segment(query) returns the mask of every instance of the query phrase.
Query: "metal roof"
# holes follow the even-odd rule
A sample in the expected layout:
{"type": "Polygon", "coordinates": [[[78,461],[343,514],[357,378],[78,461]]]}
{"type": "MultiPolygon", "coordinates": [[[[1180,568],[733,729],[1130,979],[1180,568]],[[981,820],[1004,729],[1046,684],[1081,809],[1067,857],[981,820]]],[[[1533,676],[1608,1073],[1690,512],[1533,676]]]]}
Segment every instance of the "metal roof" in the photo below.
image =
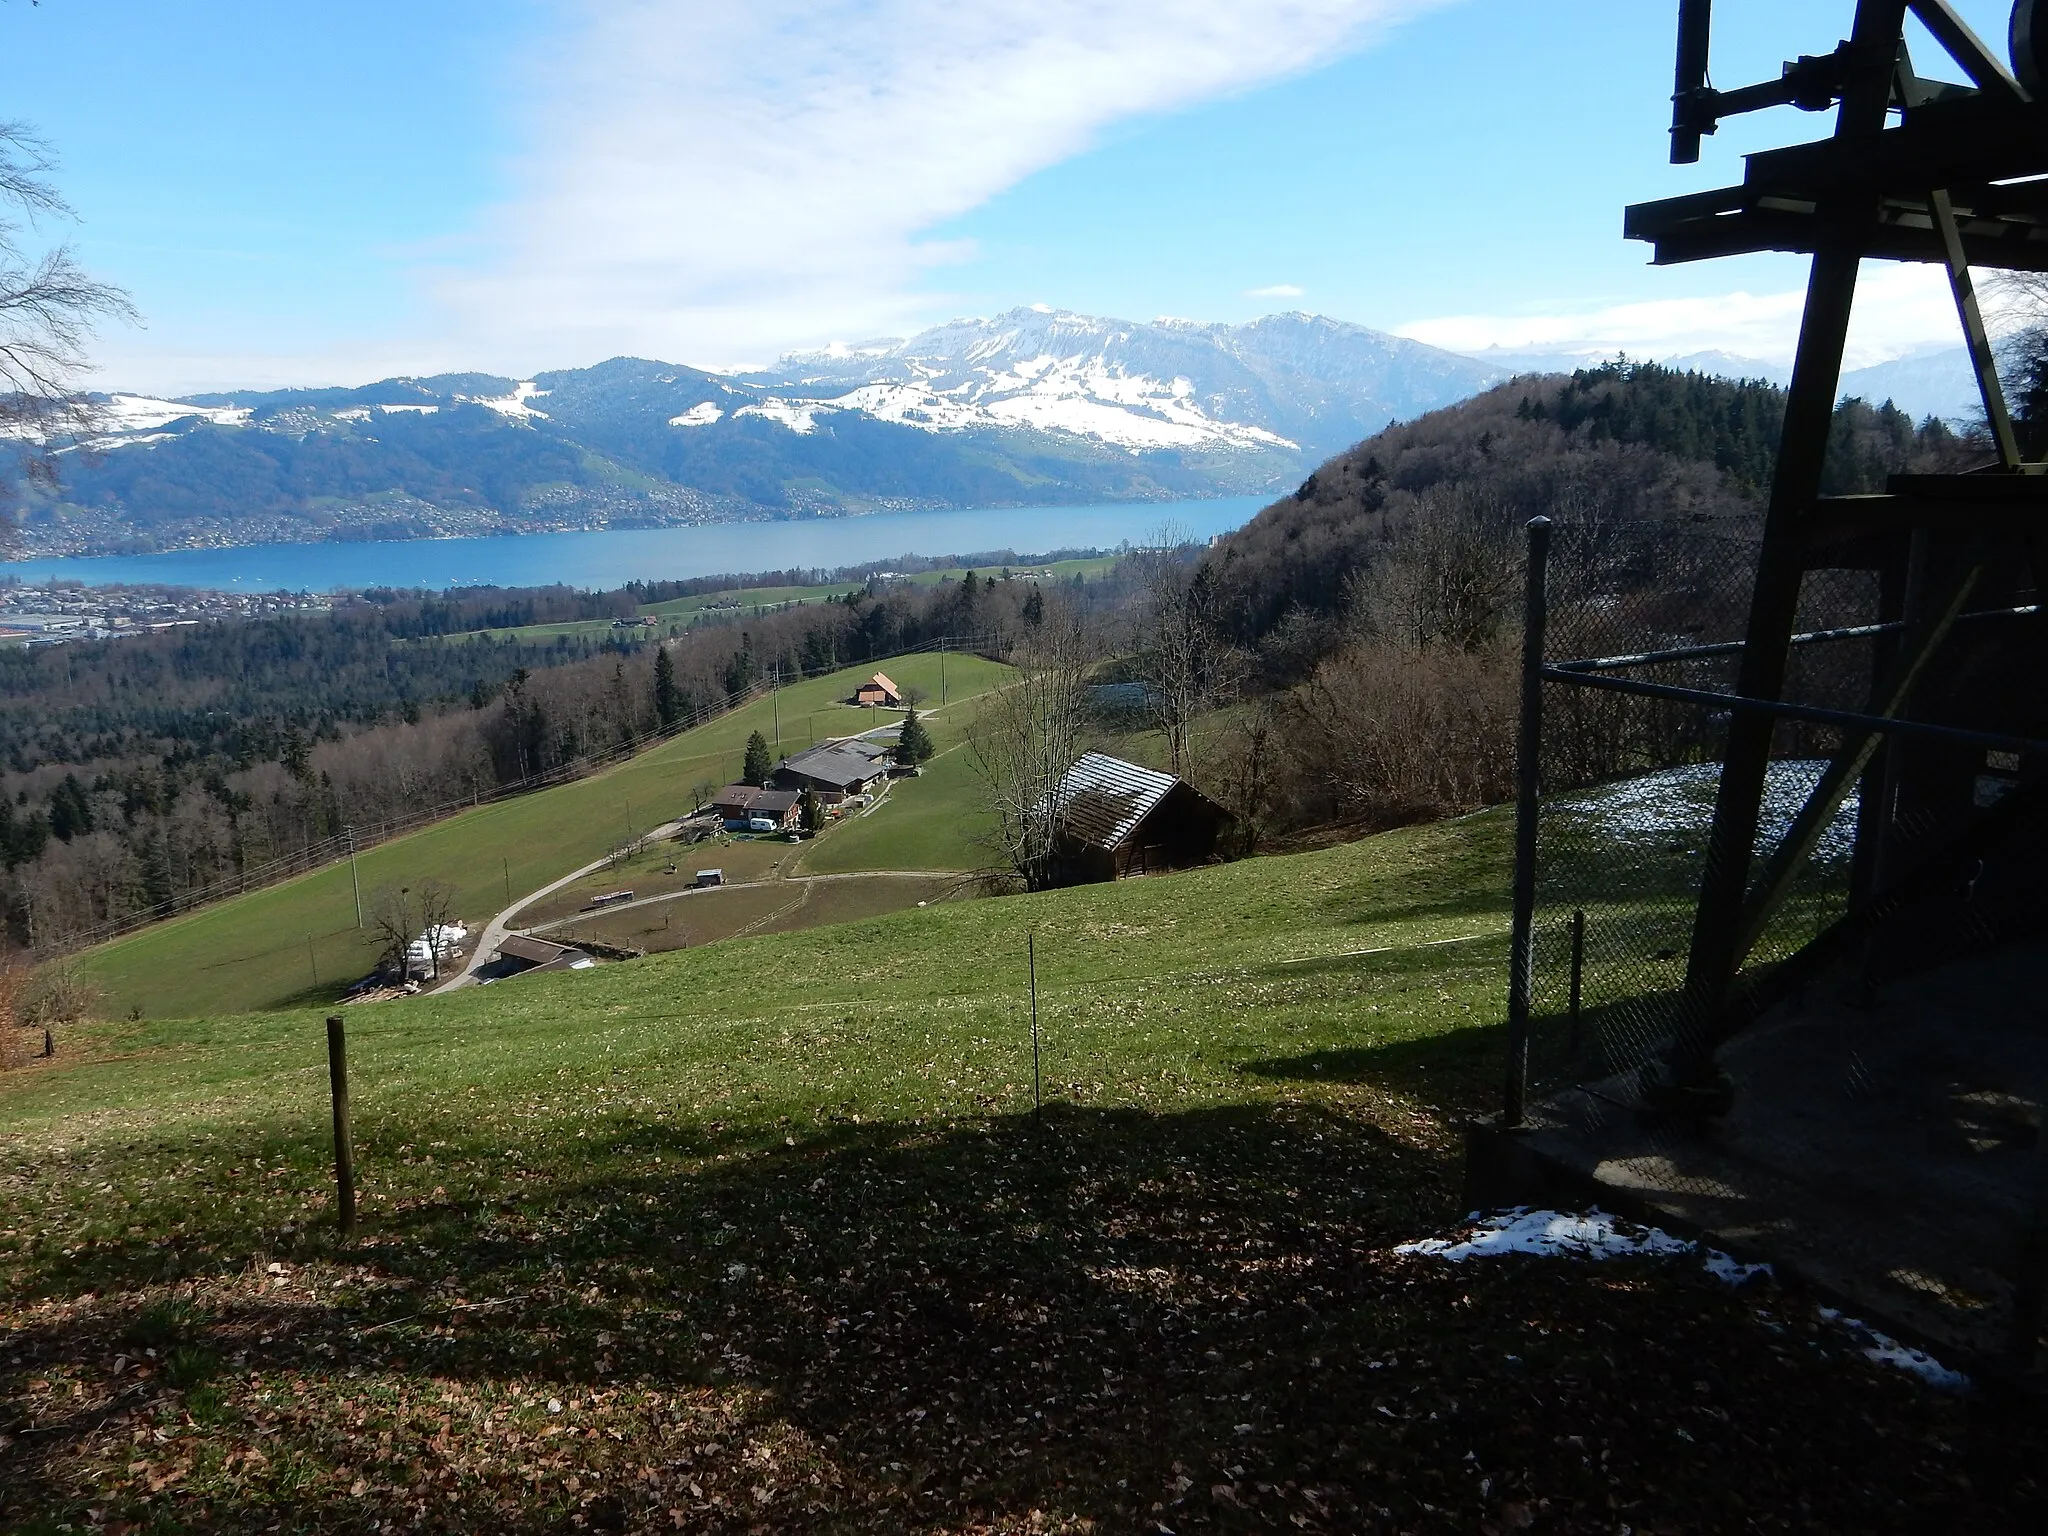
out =
{"type": "Polygon", "coordinates": [[[829,784],[842,786],[874,778],[881,770],[877,759],[864,750],[845,743],[832,743],[784,758],[776,767],[776,773],[786,771],[829,784]]]}
{"type": "Polygon", "coordinates": [[[570,946],[520,934],[508,934],[499,944],[496,952],[500,957],[524,960],[536,965],[551,963],[572,952],[570,946]]]}
{"type": "Polygon", "coordinates": [[[1056,794],[1063,831],[1087,845],[1110,850],[1120,845],[1180,781],[1172,777],[1094,751],[1079,758],[1062,778],[1056,794]]]}

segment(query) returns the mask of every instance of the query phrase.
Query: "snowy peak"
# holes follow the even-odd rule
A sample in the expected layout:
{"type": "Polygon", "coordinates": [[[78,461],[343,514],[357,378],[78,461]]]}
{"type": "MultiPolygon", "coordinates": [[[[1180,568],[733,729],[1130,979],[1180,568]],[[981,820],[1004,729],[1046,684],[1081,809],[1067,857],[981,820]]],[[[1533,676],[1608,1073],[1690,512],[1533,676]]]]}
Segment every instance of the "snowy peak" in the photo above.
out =
{"type": "Polygon", "coordinates": [[[781,377],[761,376],[762,384],[787,399],[800,390],[808,407],[852,409],[927,429],[1022,428],[1083,436],[1136,451],[1170,448],[1318,454],[1349,444],[1395,417],[1411,416],[1465,397],[1495,380],[1495,371],[1454,354],[1326,317],[1289,313],[1235,326],[1173,319],[1135,323],[1034,306],[991,317],[953,320],[904,340],[786,357],[781,377]]]}

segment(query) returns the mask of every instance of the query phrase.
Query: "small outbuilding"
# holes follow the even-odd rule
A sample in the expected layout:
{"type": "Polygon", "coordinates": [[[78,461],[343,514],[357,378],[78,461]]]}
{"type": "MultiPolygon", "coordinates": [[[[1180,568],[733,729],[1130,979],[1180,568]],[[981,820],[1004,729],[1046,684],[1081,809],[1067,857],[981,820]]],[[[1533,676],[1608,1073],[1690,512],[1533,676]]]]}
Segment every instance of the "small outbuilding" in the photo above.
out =
{"type": "Polygon", "coordinates": [[[903,701],[900,690],[886,675],[879,672],[858,687],[852,701],[855,705],[889,707],[902,707],[903,701]]]}
{"type": "Polygon", "coordinates": [[[1067,885],[1141,876],[1201,865],[1214,859],[1224,831],[1234,819],[1229,812],[1182,780],[1099,753],[1087,753],[1068,770],[1052,798],[1055,821],[1051,875],[1053,884],[1067,885]]]}
{"type": "Polygon", "coordinates": [[[597,963],[590,955],[574,947],[526,935],[513,934],[505,937],[496,950],[497,963],[493,968],[501,977],[539,971],[571,970],[592,968],[597,963]]]}

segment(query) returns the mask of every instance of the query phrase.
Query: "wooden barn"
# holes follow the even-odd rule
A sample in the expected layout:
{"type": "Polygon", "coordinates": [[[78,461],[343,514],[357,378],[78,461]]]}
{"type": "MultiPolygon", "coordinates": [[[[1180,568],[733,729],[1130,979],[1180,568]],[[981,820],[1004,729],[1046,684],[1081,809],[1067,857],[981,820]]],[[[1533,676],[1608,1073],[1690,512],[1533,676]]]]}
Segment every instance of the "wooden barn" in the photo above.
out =
{"type": "Polygon", "coordinates": [[[855,705],[889,707],[902,707],[903,701],[900,690],[886,675],[879,672],[858,687],[852,701],[855,705]]]}
{"type": "Polygon", "coordinates": [[[1099,753],[1088,753],[1065,773],[1055,797],[1053,884],[1070,885],[1161,873],[1208,863],[1215,857],[1221,835],[1233,818],[1229,812],[1181,780],[1099,753]]]}

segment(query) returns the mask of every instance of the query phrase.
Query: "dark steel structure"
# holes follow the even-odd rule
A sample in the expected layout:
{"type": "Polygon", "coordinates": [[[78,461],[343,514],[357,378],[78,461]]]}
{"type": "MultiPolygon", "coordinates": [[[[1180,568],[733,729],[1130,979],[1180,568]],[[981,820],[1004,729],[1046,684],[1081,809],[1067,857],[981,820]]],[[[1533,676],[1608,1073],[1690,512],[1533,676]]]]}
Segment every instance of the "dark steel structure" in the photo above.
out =
{"type": "MultiPolygon", "coordinates": [[[[1624,229],[1665,265],[1762,250],[1808,254],[1812,262],[1780,445],[1761,529],[1746,543],[1747,621],[1742,637],[1552,662],[1543,654],[1549,524],[1532,527],[1509,1009],[1510,1060],[1501,1122],[1473,1147],[1474,1193],[1516,1200],[1538,1175],[1612,1183],[1618,1144],[1653,1129],[1657,1155],[1630,1153],[1642,1204],[1668,1210],[1657,1183],[1675,1167],[1714,1168],[1693,1183],[1732,1189],[1747,1156],[1728,1127],[1797,1077],[1798,1047],[1771,1066],[1749,1046],[1750,1077],[1730,1076],[1731,1044],[1833,968],[1903,976],[2043,936],[2048,829],[2048,646],[2036,593],[2048,585],[2048,465],[2024,462],[1972,277],[1980,268],[2048,273],[2048,0],[2021,0],[2012,13],[2007,63],[1943,0],[1856,0],[1851,35],[1830,52],[1787,62],[1779,79],[1725,90],[1710,83],[1711,0],[1680,0],[1670,158],[1696,162],[1703,140],[1733,115],[1781,105],[1835,113],[1829,137],[1749,156],[1739,185],[1629,208],[1624,229]],[[1542,1021],[1536,972],[1546,689],[1693,712],[1720,759],[1711,822],[1690,872],[1686,939],[1657,953],[1684,971],[1649,1004],[1636,997],[1597,1062],[1554,1084],[1547,1118],[1529,1064],[1542,1021]],[[1824,496],[1821,491],[1859,267],[1865,258],[1933,263],[1945,269],[1980,390],[1992,460],[1970,474],[1894,476],[1884,495],[1824,496]],[[1821,840],[1854,818],[1841,900],[1799,945],[1770,944],[1821,840]],[[1801,696],[1793,676],[1805,657],[1855,655],[1855,697],[1801,696]],[[1970,83],[1921,78],[1906,45],[1914,17],[1970,83]],[[1798,729],[1812,767],[1788,805],[1774,741],[1798,729]],[[1943,907],[1967,889],[1968,935],[1943,907]],[[1857,594],[1829,607],[1818,593],[1857,594]]],[[[2032,1363],[2048,1298],[2048,1075],[2029,1090],[2037,1173],[1996,1263],[2008,1354],[2032,1363]]],[[[1568,1054],[1581,1054],[1588,916],[1571,909],[1568,1054]]],[[[1692,1209],[1732,1211],[1740,1202],[1717,1195],[1692,1209]]]]}

